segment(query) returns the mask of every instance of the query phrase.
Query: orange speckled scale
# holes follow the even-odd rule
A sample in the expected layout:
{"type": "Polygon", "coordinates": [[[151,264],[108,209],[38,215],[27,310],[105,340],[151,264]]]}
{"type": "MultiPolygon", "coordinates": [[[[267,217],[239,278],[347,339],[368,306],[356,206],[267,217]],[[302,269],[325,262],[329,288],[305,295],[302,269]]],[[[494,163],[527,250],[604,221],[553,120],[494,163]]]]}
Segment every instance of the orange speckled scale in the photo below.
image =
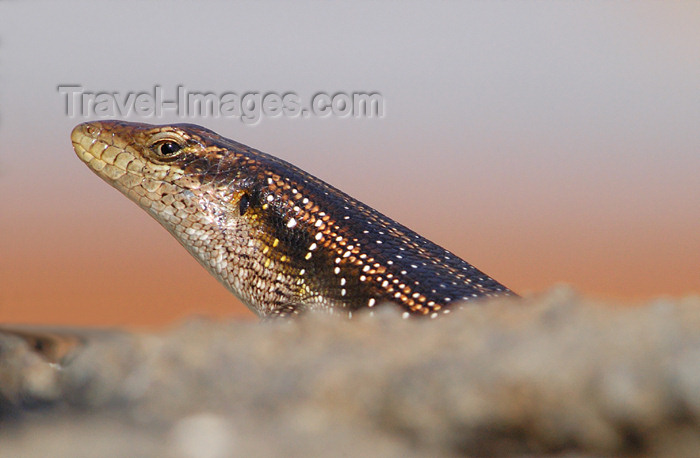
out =
{"type": "Polygon", "coordinates": [[[158,126],[117,121],[83,123],[73,130],[72,141],[77,154],[93,171],[142,207],[165,227],[207,269],[250,308],[262,317],[295,315],[311,308],[349,316],[358,309],[375,306],[387,300],[405,308],[405,316],[416,315],[436,316],[448,312],[454,303],[461,303],[485,296],[514,295],[510,290],[455,255],[321,180],[282,160],[226,138],[200,126],[185,124],[158,126]]]}

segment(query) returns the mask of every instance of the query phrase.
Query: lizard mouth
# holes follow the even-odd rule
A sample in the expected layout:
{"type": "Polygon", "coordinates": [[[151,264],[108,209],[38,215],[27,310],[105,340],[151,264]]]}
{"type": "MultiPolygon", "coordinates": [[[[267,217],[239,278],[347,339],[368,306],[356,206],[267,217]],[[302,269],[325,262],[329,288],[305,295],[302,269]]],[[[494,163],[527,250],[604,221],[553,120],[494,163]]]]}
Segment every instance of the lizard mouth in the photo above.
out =
{"type": "Polygon", "coordinates": [[[89,122],[87,123],[82,123],[74,127],[71,133],[71,139],[75,153],[81,160],[87,164],[89,164],[96,156],[93,152],[95,144],[98,142],[98,137],[101,130],[101,124],[94,122],[89,122]]]}
{"type": "Polygon", "coordinates": [[[118,145],[113,135],[105,135],[106,130],[104,125],[100,122],[88,122],[80,124],[74,128],[71,134],[71,139],[76,155],[97,174],[110,182],[117,182],[122,176],[134,170],[132,164],[138,157],[132,152],[128,151],[127,145],[118,145]]]}

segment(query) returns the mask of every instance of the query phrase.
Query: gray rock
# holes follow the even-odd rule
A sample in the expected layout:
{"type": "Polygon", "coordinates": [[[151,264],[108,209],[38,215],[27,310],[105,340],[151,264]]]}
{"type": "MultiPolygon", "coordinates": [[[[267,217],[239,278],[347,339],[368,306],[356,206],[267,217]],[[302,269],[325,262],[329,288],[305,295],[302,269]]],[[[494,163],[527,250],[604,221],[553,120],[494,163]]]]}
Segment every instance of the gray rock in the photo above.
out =
{"type": "Polygon", "coordinates": [[[292,322],[215,322],[196,318],[159,334],[112,332],[93,335],[52,362],[25,338],[0,332],[0,410],[6,413],[0,433],[0,456],[92,456],[171,456],[216,457],[239,456],[377,456],[606,455],[621,454],[694,456],[700,448],[700,297],[659,300],[646,305],[625,307],[583,300],[566,288],[557,288],[544,295],[479,303],[438,319],[401,319],[399,311],[388,307],[345,321],[323,315],[310,315],[292,322]]]}

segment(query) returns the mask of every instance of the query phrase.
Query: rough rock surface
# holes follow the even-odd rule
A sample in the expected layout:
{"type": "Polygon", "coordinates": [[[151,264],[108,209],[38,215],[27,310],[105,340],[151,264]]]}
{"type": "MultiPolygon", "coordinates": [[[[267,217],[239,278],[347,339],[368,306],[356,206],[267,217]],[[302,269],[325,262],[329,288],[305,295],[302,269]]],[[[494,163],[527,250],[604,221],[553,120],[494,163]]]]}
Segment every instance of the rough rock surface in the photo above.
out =
{"type": "Polygon", "coordinates": [[[624,307],[583,300],[565,287],[541,295],[479,304],[436,320],[403,320],[391,306],[378,309],[374,317],[363,313],[349,322],[315,314],[295,321],[257,323],[192,320],[161,333],[97,332],[60,356],[61,364],[52,363],[43,348],[25,337],[0,331],[0,456],[105,457],[140,456],[203,457],[254,456],[454,456],[533,455],[578,456],[621,455],[697,456],[700,450],[700,297],[661,299],[642,306],[624,307]]]}

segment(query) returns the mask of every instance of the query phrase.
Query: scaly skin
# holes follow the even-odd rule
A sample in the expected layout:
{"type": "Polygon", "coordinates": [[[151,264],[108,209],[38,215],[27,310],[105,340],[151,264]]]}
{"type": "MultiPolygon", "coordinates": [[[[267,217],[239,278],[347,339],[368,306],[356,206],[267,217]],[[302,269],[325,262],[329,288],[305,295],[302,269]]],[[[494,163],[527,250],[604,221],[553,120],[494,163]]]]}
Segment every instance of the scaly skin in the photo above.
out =
{"type": "Polygon", "coordinates": [[[72,132],[72,141],[77,154],[94,172],[143,208],[161,224],[209,271],[252,310],[262,317],[287,316],[315,308],[351,317],[354,311],[389,301],[399,304],[405,311],[404,316],[423,315],[434,317],[450,311],[452,305],[485,296],[514,295],[510,290],[451,253],[317,178],[282,160],[226,138],[200,126],[185,124],[158,126],[117,121],[80,123],[72,132]]]}

